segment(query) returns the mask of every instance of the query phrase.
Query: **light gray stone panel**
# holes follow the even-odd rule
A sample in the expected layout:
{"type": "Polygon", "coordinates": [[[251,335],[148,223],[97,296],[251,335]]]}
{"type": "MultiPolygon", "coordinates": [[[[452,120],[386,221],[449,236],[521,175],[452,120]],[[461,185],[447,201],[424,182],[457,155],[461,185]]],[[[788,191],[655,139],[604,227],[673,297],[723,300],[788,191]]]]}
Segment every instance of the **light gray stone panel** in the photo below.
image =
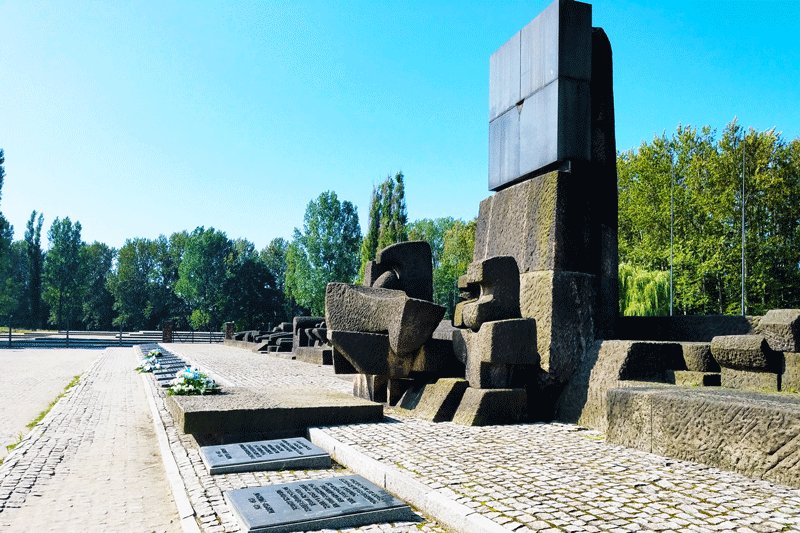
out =
{"type": "Polygon", "coordinates": [[[495,189],[514,180],[520,175],[519,160],[520,113],[517,107],[513,107],[494,120],[489,123],[489,189],[495,189]]]}
{"type": "Polygon", "coordinates": [[[490,122],[504,113],[521,100],[520,91],[520,33],[518,32],[495,52],[490,56],[490,83],[489,92],[490,122]]]}

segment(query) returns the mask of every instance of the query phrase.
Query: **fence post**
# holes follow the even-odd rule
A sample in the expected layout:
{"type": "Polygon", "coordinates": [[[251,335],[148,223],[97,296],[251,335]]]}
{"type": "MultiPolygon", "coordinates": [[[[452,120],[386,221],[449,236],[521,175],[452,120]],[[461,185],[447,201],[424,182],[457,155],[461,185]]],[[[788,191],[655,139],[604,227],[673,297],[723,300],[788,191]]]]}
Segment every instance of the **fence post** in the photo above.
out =
{"type": "Polygon", "coordinates": [[[123,327],[121,323],[120,322],[119,339],[119,344],[121,347],[122,343],[122,333],[123,327]]]}
{"type": "Polygon", "coordinates": [[[10,349],[12,346],[12,318],[14,318],[10,315],[9,314],[8,331],[8,348],[10,349]]]}
{"type": "Polygon", "coordinates": [[[67,321],[66,338],[66,348],[69,348],[69,339],[70,327],[69,320],[67,321]]]}
{"type": "Polygon", "coordinates": [[[191,332],[191,343],[193,343],[195,342],[194,337],[194,330],[192,327],[191,332]]]}

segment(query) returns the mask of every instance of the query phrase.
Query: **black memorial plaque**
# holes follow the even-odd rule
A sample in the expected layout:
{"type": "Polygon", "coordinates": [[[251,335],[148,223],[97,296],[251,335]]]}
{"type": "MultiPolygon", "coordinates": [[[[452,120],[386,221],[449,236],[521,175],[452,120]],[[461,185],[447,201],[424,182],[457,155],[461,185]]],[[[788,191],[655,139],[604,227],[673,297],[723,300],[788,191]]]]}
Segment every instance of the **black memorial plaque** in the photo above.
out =
{"type": "Polygon", "coordinates": [[[322,449],[314,445],[305,438],[287,438],[283,439],[268,440],[201,447],[201,456],[211,474],[258,471],[264,470],[330,468],[331,464],[330,456],[322,449]]]}
{"type": "Polygon", "coordinates": [[[325,529],[338,529],[385,522],[420,521],[419,517],[404,503],[360,476],[345,476],[234,490],[225,492],[225,497],[239,520],[243,530],[252,533],[263,533],[325,529]]]}

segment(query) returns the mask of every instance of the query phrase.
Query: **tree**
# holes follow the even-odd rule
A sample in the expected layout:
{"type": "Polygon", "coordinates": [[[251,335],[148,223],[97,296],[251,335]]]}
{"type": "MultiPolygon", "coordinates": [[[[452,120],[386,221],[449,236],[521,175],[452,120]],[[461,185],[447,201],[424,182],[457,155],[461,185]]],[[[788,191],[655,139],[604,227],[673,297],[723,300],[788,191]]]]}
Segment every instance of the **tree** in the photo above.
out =
{"type": "Polygon", "coordinates": [[[472,261],[475,239],[476,220],[465,222],[457,219],[444,233],[442,251],[439,266],[433,271],[434,295],[434,302],[447,307],[447,316],[452,317],[458,293],[457,286],[457,281],[460,276],[466,273],[467,268],[472,261]]]}
{"type": "Polygon", "coordinates": [[[34,209],[27,223],[24,238],[28,269],[26,298],[28,309],[29,325],[35,329],[41,328],[44,317],[42,311],[42,271],[44,259],[44,254],[41,247],[41,232],[43,224],[43,214],[39,213],[37,218],[37,213],[34,209]]]}
{"type": "Polygon", "coordinates": [[[117,254],[116,270],[108,277],[106,285],[114,300],[113,306],[116,316],[113,320],[113,326],[134,330],[143,329],[153,329],[160,326],[158,312],[164,305],[159,296],[161,292],[155,288],[160,279],[159,262],[159,246],[157,241],[141,238],[127,239],[117,254]]]}
{"type": "Polygon", "coordinates": [[[404,191],[403,172],[397,172],[394,177],[388,176],[380,187],[380,225],[378,235],[377,251],[392,244],[408,240],[406,227],[407,217],[404,191]]]}
{"type": "Polygon", "coordinates": [[[175,287],[176,293],[186,301],[191,311],[189,321],[193,328],[219,329],[225,317],[226,302],[225,291],[230,274],[228,264],[232,260],[234,251],[233,244],[224,233],[211,228],[198,227],[189,236],[179,269],[179,277],[175,287]]]}
{"type": "Polygon", "coordinates": [[[284,238],[274,238],[260,253],[260,259],[266,266],[275,281],[276,297],[278,299],[281,310],[280,315],[276,317],[276,322],[280,322],[290,320],[299,313],[296,303],[286,295],[285,287],[285,283],[287,267],[287,253],[289,244],[284,238]]]}
{"type": "MultiPolygon", "coordinates": [[[[225,315],[227,320],[235,321],[237,330],[263,329],[282,320],[284,313],[282,296],[275,278],[264,260],[255,251],[253,244],[248,241],[240,239],[233,243],[234,254],[229,264],[230,273],[225,292],[227,299],[225,315]]],[[[279,247],[280,243],[272,243],[279,247]]]]}
{"type": "Polygon", "coordinates": [[[669,276],[667,272],[661,271],[648,271],[641,268],[632,266],[627,263],[620,263],[619,271],[620,313],[625,316],[655,316],[668,314],[669,306],[669,276]]]}
{"type": "Polygon", "coordinates": [[[303,232],[295,228],[293,242],[288,246],[286,256],[286,280],[285,285],[287,295],[316,315],[324,314],[324,301],[326,284],[330,282],[352,282],[358,271],[358,253],[361,240],[361,235],[356,208],[348,201],[340,202],[335,192],[327,191],[308,204],[305,214],[303,232]]]}
{"type": "Polygon", "coordinates": [[[378,251],[392,244],[408,240],[407,221],[407,214],[404,187],[404,176],[402,172],[397,172],[394,177],[388,176],[377,188],[373,187],[371,199],[367,234],[362,243],[360,251],[360,265],[357,279],[362,281],[367,262],[375,259],[378,251]]]}
{"type": "Polygon", "coordinates": [[[77,221],[73,224],[68,216],[63,219],[56,218],[53,222],[48,233],[50,246],[44,262],[43,297],[51,308],[50,322],[59,327],[65,326],[69,328],[72,320],[79,315],[85,293],[85,287],[81,274],[81,249],[83,245],[81,238],[81,224],[77,221]]]}
{"type": "Polygon", "coordinates": [[[443,217],[434,219],[423,218],[412,222],[408,225],[408,236],[410,240],[422,240],[426,241],[430,244],[432,252],[432,261],[434,269],[438,268],[443,250],[445,233],[456,224],[456,219],[449,217],[443,217]]]}
{"type": "MultiPolygon", "coordinates": [[[[13,267],[12,256],[13,228],[0,212],[0,316],[8,317],[17,307],[19,287],[12,273],[13,267]]],[[[4,166],[4,151],[0,148],[0,198],[2,198],[2,189],[5,173],[4,166]]]]}
{"type": "Polygon", "coordinates": [[[105,244],[98,242],[82,246],[80,257],[86,291],[82,306],[82,313],[81,317],[84,327],[89,330],[108,330],[112,329],[114,299],[108,288],[108,279],[111,272],[112,264],[115,253],[113,249],[105,244]]]}
{"type": "Polygon", "coordinates": [[[380,232],[381,212],[382,198],[380,189],[373,187],[370,204],[368,225],[367,232],[362,242],[360,252],[360,265],[358,275],[359,281],[363,280],[366,264],[375,258],[378,248],[378,237],[380,232]]]}

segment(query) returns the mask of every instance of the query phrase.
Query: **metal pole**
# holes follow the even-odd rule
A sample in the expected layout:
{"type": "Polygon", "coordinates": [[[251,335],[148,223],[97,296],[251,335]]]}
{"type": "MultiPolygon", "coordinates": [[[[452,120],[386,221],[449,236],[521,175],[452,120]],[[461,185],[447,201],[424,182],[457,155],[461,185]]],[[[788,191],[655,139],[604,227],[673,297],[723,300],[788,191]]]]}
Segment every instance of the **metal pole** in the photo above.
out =
{"type": "Polygon", "coordinates": [[[10,315],[9,314],[8,331],[8,348],[10,349],[12,346],[12,318],[14,318],[10,315]]]}
{"type": "Polygon", "coordinates": [[[742,316],[746,316],[746,285],[745,287],[746,275],[745,246],[746,241],[745,210],[746,205],[745,174],[746,150],[745,135],[743,132],[742,153],[741,191],[741,310],[742,316]]]}
{"type": "Polygon", "coordinates": [[[66,337],[66,347],[69,348],[69,330],[70,326],[69,319],[67,320],[66,337]]]}
{"type": "Polygon", "coordinates": [[[674,202],[674,160],[671,155],[671,176],[670,199],[670,290],[669,313],[673,317],[674,280],[674,202]]]}

